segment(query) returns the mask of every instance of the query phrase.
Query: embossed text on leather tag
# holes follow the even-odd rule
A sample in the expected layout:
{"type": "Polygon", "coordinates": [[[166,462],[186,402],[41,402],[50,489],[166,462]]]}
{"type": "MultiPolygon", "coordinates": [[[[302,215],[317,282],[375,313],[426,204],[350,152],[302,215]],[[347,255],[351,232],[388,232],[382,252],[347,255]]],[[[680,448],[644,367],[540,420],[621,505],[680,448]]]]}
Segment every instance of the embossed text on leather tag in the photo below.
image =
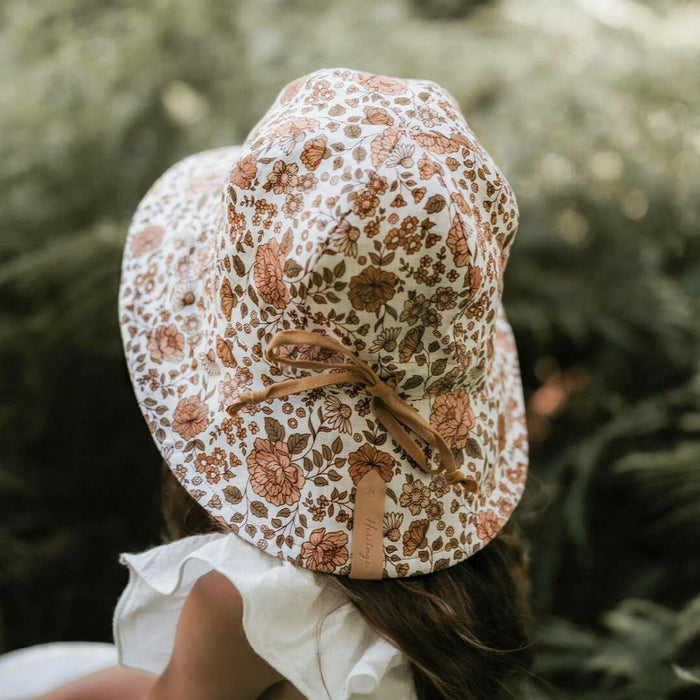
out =
{"type": "Polygon", "coordinates": [[[384,506],[386,491],[386,483],[376,470],[371,469],[357,482],[355,506],[353,517],[351,568],[349,578],[368,579],[381,579],[384,567],[383,529],[384,506]]]}

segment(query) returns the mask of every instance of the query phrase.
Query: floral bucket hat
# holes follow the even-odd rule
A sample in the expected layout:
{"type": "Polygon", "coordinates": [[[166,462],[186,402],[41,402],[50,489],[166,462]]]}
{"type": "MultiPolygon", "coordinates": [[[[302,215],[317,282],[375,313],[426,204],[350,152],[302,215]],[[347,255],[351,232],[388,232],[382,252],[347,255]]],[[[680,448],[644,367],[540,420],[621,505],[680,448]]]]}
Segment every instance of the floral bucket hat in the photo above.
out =
{"type": "Polygon", "coordinates": [[[160,452],[183,488],[221,524],[265,552],[318,572],[372,579],[423,574],[449,567],[474,554],[498,533],[522,496],[528,463],[528,447],[517,349],[501,303],[504,270],[517,228],[518,209],[512,189],[470,129],[451,95],[434,82],[391,78],[347,69],[322,69],[287,84],[243,144],[193,155],[173,166],[150,188],[135,213],[125,248],[120,295],[120,317],[126,357],[138,402],[160,452]]]}

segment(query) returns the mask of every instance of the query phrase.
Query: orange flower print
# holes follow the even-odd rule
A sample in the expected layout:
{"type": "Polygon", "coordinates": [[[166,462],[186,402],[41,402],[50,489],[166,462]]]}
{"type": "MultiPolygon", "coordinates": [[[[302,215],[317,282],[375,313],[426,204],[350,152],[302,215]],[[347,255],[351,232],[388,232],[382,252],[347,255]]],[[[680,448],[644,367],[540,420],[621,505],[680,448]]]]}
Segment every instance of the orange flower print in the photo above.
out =
{"type": "Polygon", "coordinates": [[[385,271],[371,265],[357,275],[351,277],[348,295],[354,309],[375,312],[394,296],[398,279],[394,273],[385,271]]]}
{"type": "Polygon", "coordinates": [[[301,162],[305,165],[308,170],[312,171],[316,169],[323,158],[326,151],[327,137],[325,136],[320,136],[307,141],[304,145],[302,153],[300,157],[301,162]]]}
{"type": "Polygon", "coordinates": [[[337,567],[341,566],[347,561],[349,556],[347,547],[348,537],[344,532],[336,531],[327,533],[325,528],[319,528],[312,531],[308,540],[302,544],[301,555],[308,567],[314,570],[326,573],[332,573],[337,567]]]}
{"type": "Polygon", "coordinates": [[[469,433],[475,422],[474,414],[470,406],[468,395],[462,390],[451,393],[445,393],[438,395],[431,409],[430,422],[440,433],[443,437],[452,447],[461,448],[465,447],[469,433]]]}
{"type": "Polygon", "coordinates": [[[383,480],[387,482],[391,480],[393,473],[394,460],[389,454],[376,449],[373,445],[365,444],[358,450],[349,455],[349,473],[355,485],[371,470],[377,471],[383,480]]]}
{"type": "Polygon", "coordinates": [[[219,336],[216,342],[216,354],[222,362],[224,366],[232,368],[237,366],[237,363],[232,351],[231,346],[226,340],[219,336]]]}
{"type": "Polygon", "coordinates": [[[354,196],[353,205],[353,212],[362,219],[369,217],[374,216],[376,209],[379,205],[379,199],[375,191],[370,188],[368,188],[361,191],[354,196]]]}
{"type": "Polygon", "coordinates": [[[406,83],[398,79],[367,73],[359,73],[357,80],[366,90],[377,92],[386,95],[400,95],[405,93],[407,89],[406,83]]]}
{"type": "Polygon", "coordinates": [[[398,145],[390,154],[386,161],[386,167],[395,167],[410,168],[414,165],[413,155],[416,147],[408,145],[398,145]]]}
{"type": "Polygon", "coordinates": [[[375,171],[370,171],[367,175],[367,189],[376,194],[381,195],[385,193],[388,186],[388,182],[386,177],[380,175],[375,171]]]}
{"type": "Polygon", "coordinates": [[[485,543],[488,542],[496,536],[504,524],[504,520],[497,515],[493,510],[479,511],[476,535],[485,543]]]}
{"type": "Polygon", "coordinates": [[[179,362],[183,360],[185,340],[184,335],[180,333],[174,324],[158,326],[155,331],[150,334],[147,343],[147,348],[150,354],[150,357],[153,362],[160,363],[164,360],[168,362],[179,362]]]}
{"type": "Polygon", "coordinates": [[[429,503],[425,510],[426,514],[431,521],[439,519],[443,517],[444,511],[444,507],[442,503],[436,499],[432,499],[429,503]]]}
{"type": "Polygon", "coordinates": [[[276,194],[291,193],[297,185],[299,181],[298,174],[298,165],[295,163],[286,164],[283,160],[279,160],[274,164],[272,172],[268,176],[264,188],[267,192],[271,190],[276,194]]]}
{"type": "Polygon", "coordinates": [[[424,484],[417,480],[413,480],[412,482],[404,484],[402,488],[402,493],[399,500],[400,505],[404,507],[408,507],[410,511],[413,515],[417,515],[424,508],[430,503],[430,491],[424,484]]]}
{"type": "Polygon", "coordinates": [[[305,81],[303,77],[295,80],[289,83],[285,88],[280,97],[280,102],[283,104],[293,99],[298,93],[305,81]]]}
{"type": "Polygon", "coordinates": [[[391,512],[385,514],[383,518],[383,535],[393,542],[400,540],[400,530],[404,517],[403,513],[391,512]]]}
{"type": "Polygon", "coordinates": [[[412,327],[406,334],[404,338],[399,344],[399,358],[401,362],[406,362],[416,353],[422,351],[423,348],[422,337],[425,331],[425,326],[421,326],[412,327]]]}
{"type": "Polygon", "coordinates": [[[390,126],[373,139],[370,148],[372,156],[372,163],[375,168],[381,165],[387,160],[389,155],[397,145],[403,133],[401,129],[395,126],[390,126]]]}
{"type": "Polygon", "coordinates": [[[140,256],[147,252],[152,251],[158,248],[163,238],[164,232],[162,228],[158,226],[150,226],[135,234],[131,240],[130,251],[134,256],[140,256]]]}
{"type": "Polygon", "coordinates": [[[394,124],[394,119],[385,109],[377,107],[365,107],[364,110],[365,116],[367,123],[375,125],[384,124],[382,125],[390,126],[394,124]]]}
{"type": "Polygon", "coordinates": [[[208,409],[205,403],[196,396],[192,396],[181,399],[178,403],[173,413],[172,422],[173,430],[183,437],[186,440],[190,440],[196,435],[206,429],[208,422],[208,409]]]}
{"type": "Polygon", "coordinates": [[[431,128],[437,126],[440,122],[445,120],[439,116],[437,112],[431,108],[427,107],[421,107],[417,113],[418,117],[427,128],[431,128]]]}
{"type": "Polygon", "coordinates": [[[254,178],[257,172],[257,153],[255,152],[238,159],[234,164],[230,173],[230,182],[235,185],[243,189],[249,189],[254,178]]]}
{"type": "Polygon", "coordinates": [[[323,417],[329,424],[332,429],[342,433],[350,434],[352,431],[352,425],[351,421],[352,411],[352,407],[335,396],[329,395],[326,399],[324,405],[323,417]]]}
{"type": "Polygon", "coordinates": [[[421,156],[418,162],[419,173],[422,180],[426,180],[430,179],[434,175],[441,172],[441,167],[427,156],[421,156]]]}
{"type": "Polygon", "coordinates": [[[508,518],[514,510],[514,506],[513,502],[509,498],[501,497],[495,504],[495,505],[499,512],[499,514],[505,518],[508,518]]]}
{"type": "Polygon", "coordinates": [[[344,255],[352,257],[356,257],[358,253],[358,246],[357,242],[360,237],[360,231],[357,227],[353,226],[344,218],[332,233],[332,241],[337,250],[344,255]]]}
{"type": "Polygon", "coordinates": [[[299,344],[296,349],[284,348],[279,348],[279,354],[285,356],[293,355],[296,351],[296,359],[300,360],[338,364],[344,362],[345,359],[342,353],[334,349],[322,347],[310,344],[299,344]]]}
{"type": "Polygon", "coordinates": [[[313,118],[297,116],[275,127],[272,131],[273,136],[282,137],[298,134],[317,128],[319,125],[319,121],[313,118]]]}
{"type": "Polygon", "coordinates": [[[458,296],[456,291],[450,287],[438,287],[431,298],[431,302],[435,305],[436,309],[441,311],[455,308],[458,296]]]}
{"type": "Polygon", "coordinates": [[[285,308],[290,299],[288,290],[283,280],[283,256],[277,241],[273,239],[268,243],[260,245],[256,252],[254,267],[254,277],[258,292],[264,301],[280,309],[285,308]]]}
{"type": "Polygon", "coordinates": [[[454,218],[448,233],[447,244],[454,257],[454,262],[457,267],[462,267],[468,264],[470,254],[467,242],[467,232],[460,216],[457,214],[454,218]]]}
{"type": "Polygon", "coordinates": [[[404,533],[402,543],[403,541],[403,552],[404,556],[411,556],[420,546],[424,539],[429,526],[429,521],[425,519],[415,521],[411,522],[408,528],[404,533]]]}
{"type": "Polygon", "coordinates": [[[292,505],[300,499],[300,491],[305,481],[301,468],[293,462],[287,444],[281,441],[273,442],[267,439],[256,438],[253,449],[247,458],[248,471],[251,477],[250,483],[254,492],[275,506],[286,505],[292,505]]]}
{"type": "Polygon", "coordinates": [[[302,211],[303,205],[303,199],[301,195],[297,194],[288,194],[282,207],[282,212],[288,217],[292,217],[302,211]]]}
{"type": "Polygon", "coordinates": [[[433,153],[442,155],[448,153],[452,153],[458,151],[461,145],[466,145],[462,139],[457,135],[448,137],[443,134],[429,133],[418,133],[413,135],[414,139],[422,146],[433,153]]]}
{"type": "MultiPolygon", "coordinates": [[[[460,193],[452,193],[450,198],[457,206],[460,212],[465,215],[470,215],[472,211],[464,196],[460,193]]],[[[477,228],[479,226],[477,220],[477,228]]]]}

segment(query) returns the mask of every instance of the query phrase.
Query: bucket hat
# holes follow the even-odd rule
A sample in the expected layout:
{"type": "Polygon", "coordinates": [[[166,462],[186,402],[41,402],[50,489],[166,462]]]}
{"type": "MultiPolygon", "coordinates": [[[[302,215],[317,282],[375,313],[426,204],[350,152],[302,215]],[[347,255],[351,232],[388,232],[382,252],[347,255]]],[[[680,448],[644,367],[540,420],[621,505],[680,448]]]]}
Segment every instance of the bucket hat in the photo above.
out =
{"type": "Polygon", "coordinates": [[[133,217],[124,251],[119,306],[125,353],[137,400],[160,452],[183,488],[222,525],[267,553],[319,572],[369,579],[425,574],[455,565],[487,544],[506,523],[523,492],[529,458],[517,348],[502,305],[503,274],[517,228],[518,207],[511,187],[465,121],[454,98],[436,82],[388,77],[341,68],[320,70],[288,83],[242,144],[191,155],[169,169],[148,191],[133,217]]]}

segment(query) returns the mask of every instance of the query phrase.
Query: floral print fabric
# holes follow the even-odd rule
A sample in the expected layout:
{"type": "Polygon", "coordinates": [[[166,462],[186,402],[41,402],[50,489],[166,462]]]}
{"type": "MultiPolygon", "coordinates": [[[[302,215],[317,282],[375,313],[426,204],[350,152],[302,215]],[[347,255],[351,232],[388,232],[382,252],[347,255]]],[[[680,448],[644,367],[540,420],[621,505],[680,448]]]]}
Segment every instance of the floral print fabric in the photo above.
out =
{"type": "MultiPolygon", "coordinates": [[[[125,250],[119,306],[125,350],[138,402],[160,450],[178,480],[200,504],[235,533],[273,555],[319,572],[348,575],[356,482],[373,469],[387,482],[387,507],[384,517],[385,576],[398,578],[447,568],[476,552],[497,534],[522,496],[528,452],[517,350],[501,304],[503,274],[517,227],[517,205],[510,186],[471,131],[452,96],[434,82],[391,78],[344,69],[323,69],[287,85],[242,145],[200,153],[173,166],[147,193],[134,216],[125,250]],[[335,385],[247,406],[231,417],[225,409],[241,393],[308,372],[272,365],[263,357],[267,341],[281,328],[324,333],[352,349],[445,437],[461,469],[479,480],[478,495],[421,471],[378,424],[361,385],[335,385]]],[[[332,350],[307,346],[292,351],[305,359],[343,362],[332,350]]]]}

